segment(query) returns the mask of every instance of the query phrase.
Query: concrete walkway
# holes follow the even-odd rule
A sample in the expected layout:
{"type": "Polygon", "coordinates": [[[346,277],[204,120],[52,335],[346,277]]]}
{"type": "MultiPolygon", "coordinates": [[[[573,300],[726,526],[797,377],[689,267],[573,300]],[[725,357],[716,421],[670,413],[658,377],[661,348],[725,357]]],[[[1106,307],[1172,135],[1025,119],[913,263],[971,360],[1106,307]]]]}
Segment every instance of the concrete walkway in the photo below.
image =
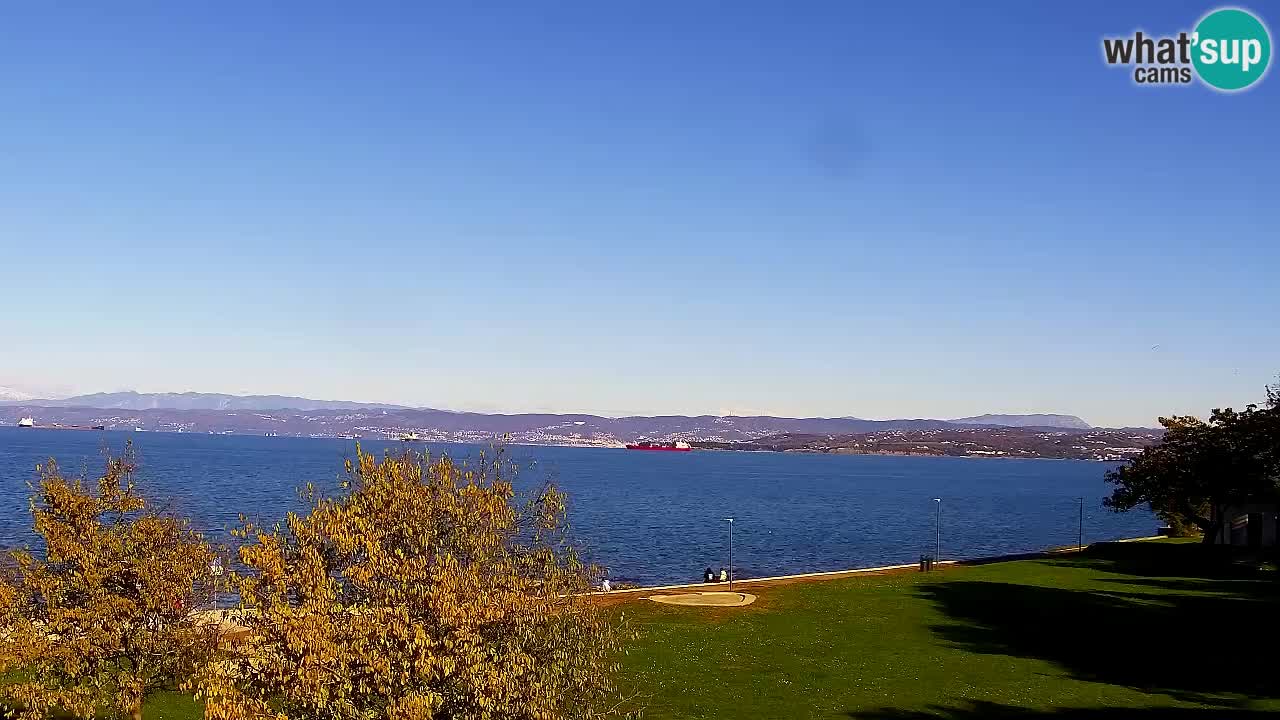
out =
{"type": "MultiPolygon", "coordinates": [[[[918,570],[919,562],[832,571],[816,572],[734,580],[733,585],[735,589],[739,586],[764,587],[800,582],[829,580],[862,575],[888,574],[918,570]]],[[[1011,554],[961,560],[947,560],[936,562],[934,567],[948,567],[1045,558],[1080,552],[1094,545],[1102,545],[1113,542],[1135,542],[1162,539],[1159,535],[1099,542],[1079,548],[1073,547],[1053,549],[1037,552],[1011,554]]],[[[591,596],[605,598],[615,597],[621,599],[627,596],[657,591],[698,589],[709,593],[708,588],[727,587],[729,583],[713,582],[695,582],[691,583],[643,587],[593,592],[591,596]]]]}

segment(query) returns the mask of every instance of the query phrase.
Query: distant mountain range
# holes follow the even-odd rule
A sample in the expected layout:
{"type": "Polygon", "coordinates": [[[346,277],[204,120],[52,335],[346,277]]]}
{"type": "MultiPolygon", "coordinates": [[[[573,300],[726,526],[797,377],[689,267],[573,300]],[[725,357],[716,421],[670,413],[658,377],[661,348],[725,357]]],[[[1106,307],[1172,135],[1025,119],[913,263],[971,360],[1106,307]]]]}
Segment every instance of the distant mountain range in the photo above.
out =
{"type": "Polygon", "coordinates": [[[45,407],[79,407],[109,409],[136,410],[170,409],[179,410],[239,410],[243,411],[292,410],[396,409],[406,409],[406,406],[345,401],[325,401],[298,397],[274,395],[256,395],[240,396],[227,394],[190,392],[180,393],[140,393],[132,391],[109,393],[96,393],[59,399],[37,400],[29,396],[6,398],[0,391],[0,400],[7,399],[29,402],[45,407]]]}
{"type": "MultiPolygon", "coordinates": [[[[531,417],[546,419],[557,417],[585,417],[597,420],[609,419],[593,415],[460,413],[384,403],[321,400],[281,395],[238,395],[194,392],[174,393],[141,393],[133,391],[88,394],[56,399],[38,399],[27,393],[0,385],[0,404],[21,403],[50,408],[87,408],[133,410],[186,410],[257,411],[288,410],[304,411],[327,410],[416,410],[475,418],[483,417],[506,418],[531,417]]],[[[897,427],[916,429],[954,425],[983,425],[1013,427],[1051,427],[1089,430],[1092,426],[1077,416],[1057,414],[986,414],[977,416],[946,420],[924,419],[866,420],[854,417],[834,418],[785,418],[764,416],[760,418],[784,424],[791,422],[802,423],[819,433],[823,426],[844,431],[851,426],[860,432],[897,427]]],[[[667,416],[641,417],[635,416],[618,420],[693,420],[695,416],[667,416]]]]}
{"type": "Polygon", "coordinates": [[[38,396],[16,388],[5,386],[0,386],[0,402],[17,402],[34,400],[38,396]]]}
{"type": "Polygon", "coordinates": [[[1076,429],[1090,429],[1092,426],[1076,416],[1056,414],[1023,414],[1019,415],[997,414],[986,414],[978,416],[950,420],[951,423],[963,425],[981,425],[1011,427],[1052,427],[1076,429]]]}
{"type": "Polygon", "coordinates": [[[890,431],[933,431],[966,428],[1001,427],[1080,431],[1092,428],[1078,417],[1067,415],[983,415],[953,420],[929,419],[868,420],[857,418],[793,418],[766,416],[640,416],[613,418],[595,415],[538,413],[494,414],[413,408],[389,404],[315,400],[282,395],[246,396],[206,393],[151,393],[123,392],[90,394],[54,400],[0,400],[0,424],[9,424],[28,415],[44,426],[77,426],[193,432],[345,437],[350,436],[397,438],[408,434],[435,441],[474,442],[506,434],[514,442],[616,446],[634,440],[748,441],[780,434],[833,435],[890,431]]]}

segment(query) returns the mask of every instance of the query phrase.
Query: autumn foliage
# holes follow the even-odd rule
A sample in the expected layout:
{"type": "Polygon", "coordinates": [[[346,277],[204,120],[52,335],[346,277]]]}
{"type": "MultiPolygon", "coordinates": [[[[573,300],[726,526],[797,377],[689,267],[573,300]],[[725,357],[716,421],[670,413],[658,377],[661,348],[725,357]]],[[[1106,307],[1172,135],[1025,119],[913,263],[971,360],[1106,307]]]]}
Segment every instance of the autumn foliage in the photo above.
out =
{"type": "Polygon", "coordinates": [[[601,717],[615,711],[614,664],[620,633],[610,617],[584,600],[592,573],[564,541],[565,497],[549,484],[521,500],[513,486],[514,467],[500,452],[467,464],[409,453],[380,459],[359,451],[357,463],[348,463],[345,490],[332,498],[308,490],[309,515],[290,514],[283,525],[265,529],[248,523],[242,528],[241,571],[232,579],[241,596],[240,622],[246,628],[244,639],[229,657],[211,665],[198,690],[211,720],[283,719],[391,720],[601,717]]]}
{"type": "Polygon", "coordinates": [[[160,688],[176,686],[208,661],[217,644],[213,629],[196,621],[190,612],[204,588],[213,554],[209,546],[181,520],[161,513],[139,497],[131,480],[134,467],[129,451],[122,457],[108,459],[106,470],[94,486],[63,477],[55,463],[41,467],[30,505],[40,550],[14,552],[0,582],[0,672],[18,671],[19,682],[0,685],[0,697],[15,708],[16,718],[37,720],[56,710],[83,719],[100,712],[139,718],[144,697],[160,688]]]}

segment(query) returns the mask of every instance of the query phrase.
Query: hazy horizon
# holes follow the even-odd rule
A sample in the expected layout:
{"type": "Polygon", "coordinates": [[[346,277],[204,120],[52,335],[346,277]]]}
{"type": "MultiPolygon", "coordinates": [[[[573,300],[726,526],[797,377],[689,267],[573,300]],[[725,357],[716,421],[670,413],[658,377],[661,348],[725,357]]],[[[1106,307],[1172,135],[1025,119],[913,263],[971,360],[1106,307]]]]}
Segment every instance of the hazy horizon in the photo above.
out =
{"type": "Polygon", "coordinates": [[[168,390],[144,391],[128,388],[78,393],[32,393],[12,384],[0,384],[0,402],[5,400],[4,391],[16,391],[32,396],[28,399],[7,402],[59,401],[82,396],[134,393],[141,395],[155,394],[178,395],[222,395],[238,397],[269,397],[274,396],[304,399],[319,402],[342,402],[356,404],[399,406],[411,410],[427,410],[457,413],[506,414],[540,414],[585,415],[616,419],[631,417],[677,416],[709,416],[714,417],[741,416],[760,416],[839,419],[844,418],[876,421],[925,419],[949,421],[966,419],[985,415],[1000,416],[1074,416],[1096,427],[1159,427],[1154,417],[1149,423],[1120,426],[1111,426],[1094,423],[1076,414],[1045,409],[1033,410],[986,410],[965,415],[948,416],[933,414],[911,416],[903,415],[870,416],[853,413],[838,415],[780,415],[775,413],[675,412],[627,413],[618,414],[582,409],[552,410],[542,409],[527,410],[457,408],[432,405],[416,405],[390,400],[377,400],[364,398],[326,397],[275,392],[242,393],[196,390],[168,390]]]}
{"type": "Polygon", "coordinates": [[[293,395],[473,411],[894,418],[1061,412],[1100,426],[1153,426],[1156,417],[1259,402],[1280,369],[1277,268],[1280,78],[1228,96],[1201,86],[1144,88],[1101,60],[1100,38],[1141,28],[1153,34],[1188,29],[1208,6],[1186,2],[981,5],[737,4],[731,10],[659,2],[632,9],[569,1],[552,7],[438,8],[371,3],[342,8],[287,2],[261,6],[10,8],[0,55],[7,109],[0,121],[0,212],[7,308],[0,316],[0,384],[75,394],[123,389],[293,395]]]}

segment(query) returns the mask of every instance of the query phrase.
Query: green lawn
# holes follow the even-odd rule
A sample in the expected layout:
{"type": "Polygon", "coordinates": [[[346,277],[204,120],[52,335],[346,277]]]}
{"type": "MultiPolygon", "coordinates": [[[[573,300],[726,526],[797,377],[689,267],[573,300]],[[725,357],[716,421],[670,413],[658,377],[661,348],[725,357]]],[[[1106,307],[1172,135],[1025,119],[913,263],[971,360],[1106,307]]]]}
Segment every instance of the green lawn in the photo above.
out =
{"type": "MultiPolygon", "coordinates": [[[[152,696],[144,705],[144,720],[201,720],[203,716],[203,707],[190,696],[177,692],[162,692],[152,696]]],[[[63,714],[57,714],[53,720],[72,720],[71,716],[63,714]]],[[[0,702],[0,718],[5,718],[7,709],[4,704],[0,702]]],[[[7,680],[13,681],[14,677],[0,675],[0,684],[7,680]]],[[[113,717],[107,713],[104,717],[113,717]]]]}
{"type": "Polygon", "coordinates": [[[1280,711],[1280,586],[1268,572],[1206,559],[1198,544],[1161,542],[1108,545],[1079,556],[963,567],[935,573],[864,577],[762,590],[758,607],[735,609],[682,608],[641,602],[626,609],[643,636],[624,661],[626,689],[641,694],[648,718],[820,718],[1139,717],[1194,716],[1205,720],[1280,711]]]}
{"type": "MultiPolygon", "coordinates": [[[[624,659],[623,689],[639,694],[646,718],[858,718],[893,720],[920,718],[1141,718],[1185,717],[1189,720],[1263,716],[1280,710],[1280,585],[1273,572],[1208,556],[1197,544],[1161,542],[1120,544],[1096,548],[1084,555],[956,568],[934,573],[859,577],[760,590],[757,605],[736,609],[672,607],[640,601],[621,606],[641,635],[624,659]]],[[[191,699],[171,693],[149,702],[147,720],[186,720],[200,717],[191,699]]]]}

